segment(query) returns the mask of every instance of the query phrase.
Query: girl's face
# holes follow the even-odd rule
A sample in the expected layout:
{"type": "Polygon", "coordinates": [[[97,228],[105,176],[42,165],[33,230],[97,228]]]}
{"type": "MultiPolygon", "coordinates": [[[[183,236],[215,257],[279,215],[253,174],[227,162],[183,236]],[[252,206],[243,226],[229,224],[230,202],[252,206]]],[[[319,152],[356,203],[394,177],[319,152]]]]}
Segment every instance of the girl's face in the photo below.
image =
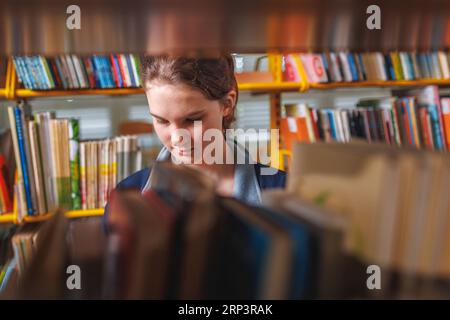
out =
{"type": "Polygon", "coordinates": [[[177,160],[183,163],[193,163],[194,155],[193,149],[195,145],[202,145],[202,151],[210,142],[208,141],[204,142],[202,138],[205,131],[209,129],[217,129],[222,131],[222,124],[223,118],[233,112],[233,107],[236,99],[236,95],[235,91],[231,91],[223,102],[207,99],[202,92],[183,84],[168,84],[154,81],[147,84],[146,94],[149,105],[150,113],[153,118],[153,123],[156,133],[161,141],[177,160]],[[194,122],[196,122],[201,120],[201,129],[194,130],[194,122]]]}

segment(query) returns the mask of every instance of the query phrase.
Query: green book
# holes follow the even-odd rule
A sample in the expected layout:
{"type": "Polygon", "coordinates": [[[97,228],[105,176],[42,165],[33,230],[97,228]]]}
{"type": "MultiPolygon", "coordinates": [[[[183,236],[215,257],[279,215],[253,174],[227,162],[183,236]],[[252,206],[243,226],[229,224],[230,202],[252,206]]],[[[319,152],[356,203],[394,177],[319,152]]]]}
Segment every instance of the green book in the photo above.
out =
{"type": "Polygon", "coordinates": [[[79,168],[80,164],[79,153],[79,121],[76,119],[69,119],[69,141],[70,173],[70,189],[72,209],[77,210],[81,209],[80,183],[80,172],[79,168]]]}

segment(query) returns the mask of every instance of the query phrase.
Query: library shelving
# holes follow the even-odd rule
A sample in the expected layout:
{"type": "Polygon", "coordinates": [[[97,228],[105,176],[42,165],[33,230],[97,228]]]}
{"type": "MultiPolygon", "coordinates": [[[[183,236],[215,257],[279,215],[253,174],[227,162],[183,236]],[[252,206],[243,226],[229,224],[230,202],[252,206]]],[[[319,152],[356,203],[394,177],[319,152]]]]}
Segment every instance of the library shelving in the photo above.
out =
{"type": "MultiPolygon", "coordinates": [[[[269,72],[259,73],[263,76],[255,76],[259,72],[250,72],[242,77],[242,73],[237,75],[239,90],[258,93],[265,93],[269,95],[270,120],[270,129],[279,129],[282,106],[281,96],[283,92],[306,92],[310,90],[326,90],[344,88],[381,87],[415,87],[431,85],[450,86],[450,79],[394,80],[361,81],[345,82],[309,83],[305,76],[300,82],[282,81],[282,54],[268,53],[268,60],[269,72]]],[[[92,95],[139,95],[144,94],[144,88],[114,88],[92,89],[44,90],[31,90],[18,87],[18,81],[12,58],[8,62],[6,78],[6,87],[0,89],[0,98],[5,98],[11,100],[34,98],[83,96],[92,95]]],[[[279,150],[278,154],[272,154],[272,163],[278,163],[278,168],[285,169],[285,159],[291,156],[289,151],[281,149],[281,141],[272,141],[272,147],[279,150]]],[[[103,215],[103,209],[68,211],[65,215],[72,218],[103,215]]],[[[46,220],[52,215],[25,216],[22,222],[28,223],[46,220]]],[[[0,215],[0,223],[12,222],[17,224],[18,220],[15,213],[0,215]]]]}

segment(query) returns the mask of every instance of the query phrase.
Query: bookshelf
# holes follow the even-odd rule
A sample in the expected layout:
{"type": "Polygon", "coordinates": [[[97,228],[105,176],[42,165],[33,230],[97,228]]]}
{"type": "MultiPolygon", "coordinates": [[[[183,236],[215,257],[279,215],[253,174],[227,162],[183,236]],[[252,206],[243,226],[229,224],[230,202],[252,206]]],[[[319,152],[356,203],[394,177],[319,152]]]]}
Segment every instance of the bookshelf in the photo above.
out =
{"type": "MultiPolygon", "coordinates": [[[[279,129],[282,106],[281,94],[285,92],[306,92],[310,90],[328,90],[344,88],[381,87],[414,87],[430,85],[450,86],[450,80],[430,79],[412,80],[360,81],[348,82],[310,83],[304,78],[299,82],[282,81],[282,55],[277,53],[268,53],[269,72],[249,72],[242,74],[236,74],[238,81],[238,87],[240,91],[246,91],[254,93],[263,93],[269,95],[270,117],[270,129],[279,129]]],[[[119,96],[126,95],[144,95],[144,88],[79,89],[61,90],[34,90],[19,88],[15,69],[11,57],[8,62],[5,88],[0,88],[0,98],[5,98],[10,100],[34,98],[103,95],[119,96]]],[[[278,163],[278,169],[284,169],[286,160],[292,156],[289,151],[280,148],[281,141],[273,141],[272,147],[280,151],[272,156],[272,163],[278,163]]],[[[85,210],[69,211],[65,214],[71,218],[103,215],[103,208],[93,210],[85,210]]],[[[17,222],[17,213],[0,214],[0,223],[17,222]]],[[[31,223],[48,219],[52,215],[44,215],[35,217],[25,217],[22,222],[31,223]]]]}

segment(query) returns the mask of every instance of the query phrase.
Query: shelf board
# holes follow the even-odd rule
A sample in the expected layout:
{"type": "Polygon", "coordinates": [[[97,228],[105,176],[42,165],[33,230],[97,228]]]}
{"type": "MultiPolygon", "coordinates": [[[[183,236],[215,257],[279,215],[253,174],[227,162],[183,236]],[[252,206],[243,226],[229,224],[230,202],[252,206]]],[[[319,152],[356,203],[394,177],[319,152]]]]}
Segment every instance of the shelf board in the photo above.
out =
{"type": "Polygon", "coordinates": [[[437,85],[450,85],[450,80],[446,80],[430,79],[425,79],[423,80],[418,80],[386,81],[368,81],[346,82],[318,83],[312,83],[309,85],[310,89],[323,89],[344,88],[367,87],[377,87],[414,86],[437,85]]]}
{"type": "Polygon", "coordinates": [[[143,94],[144,90],[141,88],[117,88],[113,89],[98,89],[60,90],[40,90],[18,89],[16,91],[16,97],[22,98],[37,97],[55,97],[68,96],[91,95],[128,95],[143,94]]]}
{"type": "Polygon", "coordinates": [[[14,213],[5,213],[0,215],[0,223],[15,223],[16,221],[16,217],[14,213]]]}
{"type": "MultiPolygon", "coordinates": [[[[144,89],[140,88],[116,88],[112,89],[90,89],[68,90],[40,90],[16,89],[16,97],[22,98],[43,97],[61,97],[68,96],[91,95],[127,95],[144,94],[144,89]]],[[[326,83],[313,83],[309,84],[309,89],[318,89],[322,90],[338,88],[376,87],[414,86],[435,85],[446,85],[450,86],[450,80],[425,79],[427,80],[377,81],[338,82],[326,83]]],[[[238,83],[239,90],[244,91],[265,92],[278,91],[276,92],[291,91],[299,91],[302,85],[297,82],[250,82],[248,83],[238,83]]],[[[0,88],[0,96],[5,96],[6,90],[0,88]]]]}
{"type": "MultiPolygon", "coordinates": [[[[104,210],[105,209],[101,208],[99,209],[79,210],[67,211],[65,214],[67,218],[80,218],[84,217],[101,216],[104,214],[104,210]]],[[[47,220],[53,216],[53,214],[42,214],[44,215],[32,216],[26,216],[23,218],[23,222],[27,223],[31,223],[44,221],[47,220]]]]}

